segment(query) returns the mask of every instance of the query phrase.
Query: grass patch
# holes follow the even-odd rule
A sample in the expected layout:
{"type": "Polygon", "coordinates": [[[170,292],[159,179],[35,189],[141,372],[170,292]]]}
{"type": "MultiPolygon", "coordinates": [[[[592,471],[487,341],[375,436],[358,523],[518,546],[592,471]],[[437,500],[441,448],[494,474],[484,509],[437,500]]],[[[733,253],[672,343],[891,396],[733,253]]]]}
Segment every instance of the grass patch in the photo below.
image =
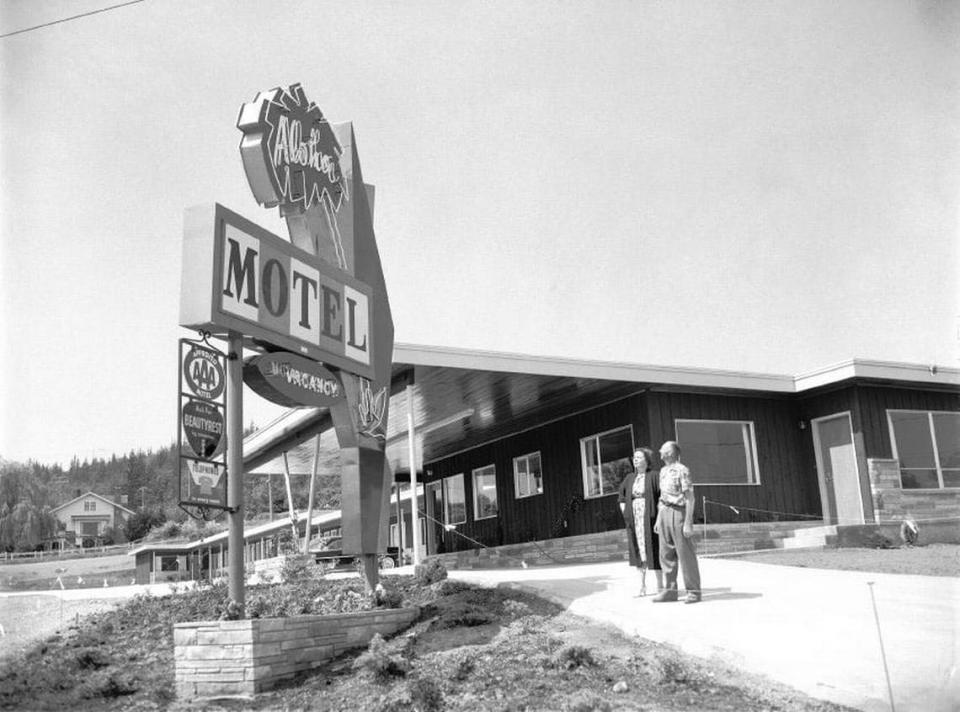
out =
{"type": "Polygon", "coordinates": [[[960,545],[935,543],[922,546],[886,549],[866,548],[844,548],[817,550],[775,550],[752,553],[736,557],[744,561],[820,569],[860,571],[880,573],[960,577],[960,545]]]}

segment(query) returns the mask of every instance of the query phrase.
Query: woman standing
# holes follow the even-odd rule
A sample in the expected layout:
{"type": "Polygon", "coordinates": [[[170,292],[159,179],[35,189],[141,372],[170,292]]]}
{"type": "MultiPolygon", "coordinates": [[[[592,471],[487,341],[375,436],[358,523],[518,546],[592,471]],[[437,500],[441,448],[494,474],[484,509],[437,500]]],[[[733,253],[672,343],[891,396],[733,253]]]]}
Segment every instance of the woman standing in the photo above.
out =
{"type": "Polygon", "coordinates": [[[659,479],[658,472],[653,470],[654,454],[651,449],[644,447],[636,448],[633,456],[634,472],[626,476],[620,487],[618,500],[625,523],[627,533],[630,565],[640,569],[641,577],[641,596],[646,595],[646,572],[648,568],[655,572],[658,593],[663,587],[663,578],[659,558],[659,538],[653,530],[657,515],[657,503],[659,499],[659,479]]]}

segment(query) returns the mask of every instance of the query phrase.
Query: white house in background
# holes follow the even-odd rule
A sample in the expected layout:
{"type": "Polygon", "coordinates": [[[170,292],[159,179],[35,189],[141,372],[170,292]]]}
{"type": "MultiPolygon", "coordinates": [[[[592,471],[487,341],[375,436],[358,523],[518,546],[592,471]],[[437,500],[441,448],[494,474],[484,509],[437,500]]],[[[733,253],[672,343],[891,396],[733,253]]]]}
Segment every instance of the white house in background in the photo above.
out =
{"type": "Polygon", "coordinates": [[[52,513],[65,527],[67,531],[75,533],[75,541],[67,540],[66,545],[84,546],[85,540],[90,540],[89,545],[97,545],[106,530],[111,529],[121,534],[125,521],[136,512],[103,496],[90,491],[53,509],[52,513]]]}

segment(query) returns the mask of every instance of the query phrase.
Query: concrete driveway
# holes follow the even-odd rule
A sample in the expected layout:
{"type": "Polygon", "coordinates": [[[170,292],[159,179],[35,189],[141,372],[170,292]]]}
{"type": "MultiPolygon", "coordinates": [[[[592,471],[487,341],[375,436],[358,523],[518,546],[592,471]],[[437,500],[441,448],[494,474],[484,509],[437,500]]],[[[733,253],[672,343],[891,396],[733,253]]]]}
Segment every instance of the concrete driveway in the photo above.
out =
{"type": "MultiPolygon", "coordinates": [[[[871,712],[891,709],[878,629],[882,637],[896,712],[955,712],[960,709],[960,579],[806,569],[725,559],[700,559],[704,596],[701,604],[653,603],[650,597],[638,598],[638,574],[623,562],[544,568],[450,571],[451,577],[486,585],[506,584],[527,588],[552,599],[578,614],[613,624],[626,633],[676,646],[699,657],[716,657],[747,670],[763,674],[816,697],[871,712]],[[875,616],[869,581],[876,601],[875,616]]],[[[648,588],[655,589],[653,574],[648,574],[648,588]]]]}

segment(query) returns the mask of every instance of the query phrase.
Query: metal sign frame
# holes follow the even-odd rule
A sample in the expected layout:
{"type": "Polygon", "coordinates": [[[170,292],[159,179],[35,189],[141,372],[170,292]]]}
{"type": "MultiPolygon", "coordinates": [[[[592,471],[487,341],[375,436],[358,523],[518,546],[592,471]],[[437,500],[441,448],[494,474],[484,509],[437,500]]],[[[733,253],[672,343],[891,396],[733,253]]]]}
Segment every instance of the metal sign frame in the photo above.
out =
{"type": "Polygon", "coordinates": [[[178,471],[179,505],[200,508],[202,515],[206,509],[229,510],[227,495],[226,426],[227,399],[226,394],[226,355],[211,345],[208,340],[209,334],[201,331],[201,340],[180,339],[178,347],[178,471]]]}

